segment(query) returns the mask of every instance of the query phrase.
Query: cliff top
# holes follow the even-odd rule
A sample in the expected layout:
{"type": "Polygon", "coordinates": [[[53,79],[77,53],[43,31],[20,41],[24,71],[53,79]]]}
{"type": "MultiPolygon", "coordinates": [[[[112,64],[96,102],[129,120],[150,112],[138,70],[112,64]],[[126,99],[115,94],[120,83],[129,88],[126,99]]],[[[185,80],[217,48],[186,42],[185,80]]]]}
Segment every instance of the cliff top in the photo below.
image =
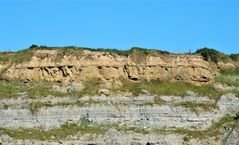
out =
{"type": "Polygon", "coordinates": [[[86,82],[93,79],[99,79],[110,86],[115,85],[122,86],[121,79],[135,82],[144,81],[152,81],[154,80],[162,82],[178,82],[183,81],[195,85],[201,85],[212,84],[214,81],[214,77],[217,76],[220,70],[236,68],[239,66],[239,54],[232,54],[230,55],[224,54],[216,50],[207,48],[200,49],[193,53],[183,54],[176,54],[165,51],[135,47],[128,50],[104,49],[94,49],[78,47],[52,47],[32,45],[32,46],[25,50],[14,52],[0,52],[0,74],[1,78],[14,80],[17,79],[31,81],[39,81],[43,80],[52,81],[68,84],[70,82],[86,82]]]}
{"type": "Polygon", "coordinates": [[[206,61],[217,63],[220,61],[229,62],[233,61],[238,62],[239,60],[239,54],[225,54],[214,49],[205,48],[199,49],[195,52],[183,53],[181,54],[177,53],[173,53],[166,51],[161,50],[151,49],[136,47],[132,47],[132,48],[128,50],[108,49],[103,48],[99,48],[93,49],[95,48],[78,47],[72,46],[60,47],[56,47],[38,46],[33,44],[28,48],[20,51],[14,52],[0,52],[0,63],[9,62],[7,61],[15,62],[19,62],[28,61],[35,55],[42,57],[47,57],[51,55],[56,55],[59,57],[68,56],[72,56],[81,57],[84,55],[97,54],[102,55],[106,55],[106,54],[114,56],[119,55],[117,56],[128,57],[133,57],[137,56],[141,57],[139,61],[144,59],[147,56],[153,56],[155,57],[164,55],[169,56],[182,56],[180,57],[189,56],[193,56],[197,57],[200,56],[206,61]]]}

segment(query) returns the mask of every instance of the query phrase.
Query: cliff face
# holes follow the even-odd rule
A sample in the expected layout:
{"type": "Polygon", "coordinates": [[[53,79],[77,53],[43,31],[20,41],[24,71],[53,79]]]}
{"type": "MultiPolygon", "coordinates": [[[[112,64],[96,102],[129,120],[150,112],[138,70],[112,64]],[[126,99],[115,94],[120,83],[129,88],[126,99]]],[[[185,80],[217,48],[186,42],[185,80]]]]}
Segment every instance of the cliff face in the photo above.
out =
{"type": "Polygon", "coordinates": [[[0,144],[2,139],[3,145],[16,144],[24,144],[29,145],[33,144],[46,145],[57,145],[62,144],[66,145],[77,144],[127,145],[136,144],[143,145],[152,144],[185,145],[183,144],[194,145],[204,145],[208,144],[219,145],[237,145],[239,142],[239,122],[231,118],[239,108],[239,98],[234,94],[226,94],[222,96],[218,100],[196,95],[190,91],[186,96],[182,97],[176,96],[160,96],[161,102],[155,102],[156,96],[151,96],[143,95],[135,97],[113,96],[115,97],[97,96],[86,96],[81,98],[73,97],[56,97],[50,96],[34,99],[28,98],[24,93],[16,99],[4,99],[0,100],[0,144]],[[28,107],[33,104],[42,104],[34,111],[28,107]],[[192,107],[181,105],[186,103],[193,104],[192,107]]]}
{"type": "Polygon", "coordinates": [[[62,54],[57,50],[35,50],[29,61],[24,61],[20,63],[15,63],[2,65],[0,68],[5,69],[3,76],[9,78],[15,78],[33,80],[38,80],[63,81],[76,80],[83,81],[92,78],[98,78],[108,80],[123,78],[133,80],[135,81],[143,79],[148,80],[152,80],[156,79],[162,81],[186,81],[195,84],[204,84],[211,83],[214,75],[208,62],[204,61],[200,55],[185,55],[163,54],[155,56],[152,55],[142,56],[136,54],[127,57],[125,56],[121,56],[107,52],[95,52],[88,50],[81,51],[80,55],[66,55],[62,54]]]}
{"type": "Polygon", "coordinates": [[[60,144],[69,145],[76,144],[129,145],[135,144],[146,145],[166,144],[173,145],[205,145],[209,144],[222,145],[230,145],[239,144],[239,124],[238,120],[239,100],[239,69],[233,69],[224,73],[216,73],[221,68],[229,68],[238,67],[238,63],[223,62],[213,63],[205,61],[200,55],[181,55],[156,53],[134,52],[127,55],[119,55],[110,51],[78,50],[63,51],[59,49],[45,49],[37,50],[33,49],[18,53],[0,54],[0,144],[6,145],[15,144],[23,144],[56,145],[60,144]],[[167,83],[177,81],[190,82],[193,86],[186,83],[167,83]],[[193,85],[211,84],[205,86],[195,86],[193,85]],[[161,80],[159,81],[144,81],[146,80],[161,80]]]}

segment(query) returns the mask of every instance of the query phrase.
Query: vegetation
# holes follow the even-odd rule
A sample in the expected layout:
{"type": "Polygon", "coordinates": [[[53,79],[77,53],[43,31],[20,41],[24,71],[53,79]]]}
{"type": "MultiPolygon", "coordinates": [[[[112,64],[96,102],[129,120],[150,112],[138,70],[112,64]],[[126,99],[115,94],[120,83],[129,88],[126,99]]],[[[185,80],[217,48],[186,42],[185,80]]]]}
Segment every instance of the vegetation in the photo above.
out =
{"type": "Polygon", "coordinates": [[[129,51],[127,50],[123,50],[113,49],[109,49],[99,48],[97,49],[88,49],[94,51],[98,51],[102,52],[100,51],[105,52],[109,52],[111,55],[116,54],[122,56],[128,56],[129,55],[129,51]]]}
{"type": "MultiPolygon", "coordinates": [[[[139,82],[134,82],[127,80],[122,79],[122,86],[117,88],[111,88],[110,90],[112,95],[120,94],[123,92],[129,92],[133,94],[133,96],[137,96],[140,94],[145,94],[144,90],[148,91],[151,95],[164,95],[183,96],[187,95],[187,91],[192,91],[196,93],[200,96],[208,96],[216,99],[223,94],[228,92],[237,93],[239,92],[238,90],[234,90],[222,91],[215,89],[212,85],[207,85],[198,87],[184,82],[162,82],[155,80],[148,81],[146,80],[142,80],[139,82]]],[[[77,96],[79,97],[87,95],[98,95],[98,90],[102,83],[100,79],[92,79],[84,83],[85,87],[82,91],[74,92],[68,92],[66,93],[53,90],[52,87],[56,82],[40,81],[36,82],[32,81],[25,83],[19,80],[10,81],[4,80],[0,80],[0,97],[8,98],[15,97],[19,96],[21,93],[25,93],[28,97],[32,98],[51,95],[58,97],[65,96],[77,96]]],[[[216,81],[224,83],[229,83],[238,86],[238,81],[231,78],[231,83],[225,76],[229,73],[225,73],[225,75],[216,77],[216,81]]],[[[155,100],[160,103],[160,98],[159,100],[155,100]]]]}
{"type": "MultiPolygon", "coordinates": [[[[2,62],[11,61],[9,62],[19,63],[25,61],[29,61],[32,56],[33,56],[33,52],[36,50],[46,49],[51,50],[57,50],[61,51],[59,52],[56,58],[56,61],[61,59],[63,55],[71,55],[80,57],[83,56],[82,50],[87,50],[101,52],[108,52],[112,55],[116,54],[122,56],[130,56],[134,61],[139,62],[144,62],[145,58],[145,56],[149,55],[156,56],[160,54],[170,54],[170,52],[153,49],[150,49],[138,47],[132,47],[131,49],[127,50],[123,50],[104,48],[97,48],[77,47],[73,46],[57,47],[39,46],[35,44],[33,44],[28,48],[14,53],[12,52],[0,52],[0,63],[2,62]]],[[[230,60],[237,61],[239,60],[239,54],[235,54],[227,55],[214,49],[206,48],[207,47],[199,49],[193,54],[198,54],[202,55],[204,60],[209,61],[215,62],[216,63],[219,61],[226,61],[230,60]]]]}
{"type": "MultiPolygon", "coordinates": [[[[60,102],[56,103],[42,102],[34,102],[29,104],[29,109],[32,114],[36,114],[39,110],[40,108],[45,107],[61,106],[67,107],[68,106],[81,106],[81,107],[91,104],[98,104],[101,102],[99,101],[94,100],[90,99],[89,99],[89,101],[82,103],[84,102],[60,102]]],[[[5,108],[10,106],[4,106],[5,108]]]]}
{"type": "Polygon", "coordinates": [[[198,110],[196,109],[198,108],[205,109],[203,110],[209,111],[217,108],[219,107],[215,104],[211,104],[199,103],[195,103],[188,101],[184,102],[181,102],[176,104],[176,106],[182,106],[188,108],[189,108],[194,111],[198,110]]]}
{"type": "Polygon", "coordinates": [[[228,56],[232,59],[231,60],[235,61],[239,61],[239,54],[232,54],[228,56]]]}
{"type": "Polygon", "coordinates": [[[29,49],[24,50],[20,51],[14,53],[13,57],[10,58],[10,61],[16,63],[20,63],[24,61],[27,62],[25,61],[30,61],[30,60],[33,55],[33,51],[29,49]]]}
{"type": "MultiPolygon", "coordinates": [[[[149,93],[156,96],[154,98],[154,103],[148,102],[140,105],[146,105],[161,104],[163,103],[160,97],[162,95],[179,96],[183,96],[187,95],[187,91],[192,91],[196,93],[200,96],[208,96],[213,99],[218,100],[222,94],[229,92],[236,93],[234,94],[239,94],[239,90],[222,91],[214,89],[211,85],[205,86],[197,87],[199,86],[194,86],[190,84],[182,82],[162,82],[154,80],[155,81],[149,81],[143,80],[139,82],[134,82],[127,80],[122,80],[123,85],[118,88],[111,88],[111,95],[115,95],[120,94],[123,92],[129,92],[133,94],[133,96],[137,96],[141,94],[149,93]]],[[[52,88],[53,82],[42,81],[38,82],[31,82],[25,83],[18,80],[13,81],[1,80],[0,83],[0,98],[10,98],[19,96],[23,95],[32,98],[34,98],[51,95],[56,97],[71,96],[81,97],[83,96],[90,95],[88,96],[98,95],[98,90],[101,84],[102,83],[100,79],[93,79],[85,82],[85,87],[82,91],[76,92],[70,92],[66,93],[54,91],[52,88]]],[[[30,103],[28,108],[32,114],[36,114],[40,108],[44,107],[61,106],[83,106],[91,104],[99,104],[102,102],[95,100],[91,99],[86,102],[82,103],[83,102],[61,102],[57,103],[41,102],[36,102],[30,103]]],[[[176,105],[185,107],[190,108],[196,111],[198,107],[206,110],[210,110],[218,107],[214,104],[208,105],[206,104],[187,102],[177,103],[176,105]]],[[[10,106],[3,106],[7,108],[10,106]]]]}
{"type": "Polygon", "coordinates": [[[38,48],[40,46],[33,44],[28,48],[31,49],[38,48]]]}
{"type": "Polygon", "coordinates": [[[198,49],[195,53],[201,54],[199,55],[203,55],[202,56],[205,61],[211,61],[217,63],[219,61],[224,60],[228,58],[229,57],[224,54],[214,49],[206,48],[207,47],[200,49],[198,49]]]}
{"type": "Polygon", "coordinates": [[[222,119],[217,122],[216,122],[208,129],[203,131],[183,129],[184,128],[177,128],[161,129],[155,128],[145,129],[141,127],[131,126],[121,126],[117,124],[95,124],[87,119],[88,118],[83,118],[79,120],[79,123],[71,123],[65,124],[58,128],[47,131],[42,130],[38,129],[20,129],[14,130],[12,129],[0,128],[0,133],[7,134],[12,137],[18,139],[29,139],[50,140],[55,140],[64,139],[69,136],[72,135],[82,134],[81,135],[88,133],[93,134],[104,134],[108,129],[113,128],[114,128],[122,132],[124,132],[133,131],[133,132],[146,134],[150,132],[153,132],[161,134],[173,133],[178,134],[185,135],[185,140],[192,138],[207,138],[208,136],[213,137],[211,136],[218,137],[220,133],[220,129],[224,124],[229,123],[233,123],[237,125],[239,125],[234,118],[228,115],[227,115],[222,118],[222,119]]]}
{"type": "Polygon", "coordinates": [[[0,52],[0,63],[9,61],[10,58],[13,57],[14,53],[12,52],[0,52]]]}
{"type": "MultiPolygon", "coordinates": [[[[133,82],[126,80],[122,80],[123,86],[119,88],[110,90],[114,93],[126,92],[132,92],[134,96],[136,96],[143,92],[141,90],[148,90],[151,94],[162,95],[176,95],[185,96],[186,92],[190,90],[194,92],[199,93],[199,95],[219,96],[227,91],[220,91],[215,89],[209,85],[198,87],[196,87],[184,82],[170,83],[172,82],[160,82],[156,80],[149,81],[143,80],[139,82],[133,82]]],[[[52,90],[52,82],[43,81],[37,82],[32,81],[27,83],[24,83],[18,80],[10,81],[0,80],[0,97],[16,97],[18,93],[27,92],[28,97],[33,97],[49,95],[59,96],[74,95],[78,96],[89,95],[94,95],[98,94],[98,88],[100,88],[101,80],[97,79],[93,79],[85,82],[85,89],[80,92],[63,93],[52,90]]],[[[166,51],[161,51],[157,50],[134,47],[129,50],[103,49],[94,49],[70,46],[66,47],[56,47],[38,46],[33,44],[30,48],[14,53],[0,53],[0,62],[4,61],[17,62],[29,61],[33,54],[33,50],[44,49],[57,49],[61,51],[61,52],[57,58],[60,58],[64,55],[75,55],[79,56],[82,55],[82,50],[103,51],[131,57],[134,61],[139,62],[143,62],[148,54],[152,55],[161,54],[170,54],[166,51]]],[[[215,81],[232,86],[239,86],[239,68],[232,70],[223,70],[220,75],[215,78],[215,81]]],[[[217,62],[217,61],[227,57],[226,55],[216,50],[207,48],[203,48],[195,51],[203,56],[205,60],[217,62]]],[[[229,56],[236,61],[238,55],[236,54],[229,56]]],[[[239,91],[233,90],[233,92],[238,93],[239,91]]]]}
{"type": "Polygon", "coordinates": [[[94,122],[90,121],[87,117],[82,117],[80,120],[80,125],[88,126],[92,124],[94,122]]]}
{"type": "MultiPolygon", "coordinates": [[[[31,81],[27,82],[20,80],[15,79],[14,81],[12,80],[8,80],[0,79],[0,98],[14,98],[23,94],[28,96],[26,97],[33,98],[51,95],[56,97],[71,96],[81,97],[87,95],[96,95],[98,94],[98,90],[100,87],[101,83],[102,83],[100,79],[94,78],[84,82],[84,84],[85,88],[81,91],[77,91],[63,92],[58,91],[53,89],[53,85],[58,85],[60,84],[56,82],[44,81],[31,81]]],[[[93,103],[93,101],[90,102],[93,103]]]]}
{"type": "MultiPolygon", "coordinates": [[[[143,80],[136,82],[122,79],[122,86],[118,88],[113,88],[109,90],[114,94],[118,94],[124,92],[130,92],[135,96],[145,93],[144,90],[148,91],[151,95],[156,95],[155,102],[157,104],[163,103],[159,96],[164,95],[183,96],[187,95],[187,91],[192,91],[196,93],[200,96],[208,96],[217,99],[223,94],[230,91],[223,91],[217,90],[210,85],[201,86],[199,87],[183,82],[163,82],[156,80],[149,81],[143,80]]],[[[147,129],[136,127],[132,127],[120,126],[116,124],[98,125],[95,124],[85,117],[80,119],[79,124],[64,124],[59,128],[46,131],[38,129],[22,129],[16,130],[0,128],[0,133],[8,134],[12,137],[20,139],[25,139],[29,138],[34,139],[41,139],[41,140],[54,138],[59,139],[65,138],[70,135],[74,135],[78,133],[84,134],[87,133],[98,133],[100,134],[105,132],[110,128],[115,128],[121,131],[126,132],[130,130],[135,132],[148,133],[147,129]]],[[[7,98],[15,97],[24,94],[31,98],[50,95],[59,97],[64,96],[77,96],[79,97],[87,95],[98,95],[98,89],[101,87],[102,81],[94,78],[84,83],[85,87],[82,91],[76,92],[69,92],[65,93],[52,90],[52,85],[57,82],[39,81],[38,82],[32,81],[26,82],[19,80],[0,80],[0,98],[4,97],[7,98]]],[[[20,63],[25,61],[29,61],[32,56],[33,56],[34,50],[41,49],[59,49],[60,52],[56,59],[59,59],[66,55],[82,56],[82,50],[101,51],[105,51],[111,54],[115,54],[123,56],[128,56],[136,62],[144,62],[147,55],[169,54],[169,52],[150,49],[146,49],[137,47],[134,47],[129,50],[103,49],[94,49],[75,47],[71,46],[62,48],[32,45],[30,48],[25,50],[14,53],[8,52],[0,53],[0,63],[8,61],[12,63],[20,63]]],[[[212,127],[204,131],[195,131],[178,128],[174,128],[170,130],[156,129],[154,131],[162,133],[174,133],[186,135],[185,141],[189,138],[203,138],[209,136],[217,136],[219,133],[219,128],[224,124],[230,122],[235,122],[231,116],[226,116],[218,122],[214,123],[212,127]]],[[[238,61],[239,54],[227,55],[213,49],[205,48],[196,51],[196,53],[203,56],[204,60],[209,61],[216,62],[223,60],[229,60],[238,61]]],[[[239,68],[228,70],[222,70],[219,75],[215,78],[215,81],[232,86],[239,86],[239,68]]],[[[44,103],[37,102],[29,104],[29,109],[33,115],[42,107],[62,106],[77,105],[81,106],[85,104],[79,102],[69,103],[65,102],[52,104],[50,103],[44,103]]],[[[175,105],[191,108],[196,110],[195,108],[199,107],[206,110],[217,107],[216,104],[209,105],[207,104],[187,102],[183,102],[175,105]]],[[[93,100],[89,100],[88,103],[96,104],[100,102],[93,100]]],[[[229,90],[232,92],[239,94],[239,90],[229,90]]],[[[153,105],[150,103],[146,103],[145,105],[153,105]]],[[[238,114],[235,115],[238,119],[238,114]]],[[[6,105],[5,108],[10,107],[6,105]]],[[[42,56],[43,58],[48,56],[42,56]]]]}
{"type": "MultiPolygon", "coordinates": [[[[170,52],[151,49],[142,48],[138,47],[134,47],[129,50],[123,50],[104,48],[97,48],[77,47],[73,46],[59,47],[54,47],[40,46],[33,44],[28,48],[20,51],[14,52],[0,52],[0,63],[3,62],[10,61],[8,62],[20,63],[24,61],[29,61],[32,56],[34,51],[43,49],[54,50],[58,50],[61,52],[57,54],[56,61],[58,61],[65,55],[71,55],[80,57],[83,56],[82,50],[87,50],[99,52],[108,52],[112,55],[116,55],[115,54],[122,56],[129,56],[135,54],[143,54],[141,55],[150,54],[170,54],[168,53],[170,52]]],[[[42,56],[39,56],[43,58],[48,56],[46,55],[42,56]]]]}
{"type": "Polygon", "coordinates": [[[188,83],[182,82],[162,82],[155,80],[148,81],[146,80],[142,80],[139,82],[134,82],[127,80],[122,80],[123,84],[122,87],[116,89],[112,89],[111,91],[116,94],[122,92],[129,92],[133,93],[134,96],[136,96],[140,94],[143,94],[142,90],[146,90],[150,92],[149,93],[160,96],[161,95],[168,95],[179,96],[183,96],[187,95],[187,91],[192,91],[199,94],[199,95],[204,96],[215,97],[219,97],[223,92],[217,90],[210,85],[200,86],[201,87],[194,86],[188,83]]]}
{"type": "Polygon", "coordinates": [[[98,89],[99,89],[102,82],[101,83],[101,79],[96,78],[92,78],[94,79],[91,79],[87,81],[84,83],[85,87],[85,90],[84,88],[81,92],[80,90],[80,94],[81,96],[88,95],[97,95],[98,93],[98,89]]]}
{"type": "Polygon", "coordinates": [[[187,140],[191,138],[197,138],[201,139],[211,137],[219,137],[220,131],[220,129],[224,124],[229,123],[234,123],[235,125],[239,125],[238,122],[235,121],[232,116],[226,115],[217,122],[213,123],[211,127],[206,130],[190,130],[182,128],[173,128],[166,130],[158,129],[154,129],[155,132],[162,133],[173,133],[185,135],[185,140],[187,140]]]}
{"type": "Polygon", "coordinates": [[[84,82],[84,84],[85,88],[81,91],[77,91],[63,92],[58,91],[53,89],[53,85],[60,85],[60,84],[56,82],[47,81],[41,80],[43,81],[32,81],[26,82],[21,80],[15,79],[14,81],[12,80],[6,80],[0,79],[0,98],[13,98],[19,96],[23,93],[24,94],[26,94],[29,98],[33,98],[51,95],[57,97],[70,96],[74,96],[79,97],[87,95],[97,95],[98,93],[98,88],[99,90],[101,84],[101,80],[99,79],[94,78],[84,82]]]}
{"type": "Polygon", "coordinates": [[[237,112],[234,117],[233,119],[238,120],[239,118],[239,112],[237,112]]]}
{"type": "Polygon", "coordinates": [[[43,81],[37,81],[39,82],[31,81],[27,83],[26,83],[20,80],[16,80],[12,81],[8,80],[0,80],[0,97],[9,98],[13,97],[13,98],[18,96],[22,93],[26,94],[28,97],[32,98],[37,97],[50,95],[57,96],[67,96],[71,94],[69,93],[70,94],[55,91],[53,90],[52,89],[53,82],[43,81]]]}
{"type": "Polygon", "coordinates": [[[30,103],[29,108],[29,109],[32,114],[36,114],[38,112],[39,108],[44,107],[42,106],[49,107],[53,105],[49,103],[42,103],[38,102],[36,103],[30,103]]]}
{"type": "Polygon", "coordinates": [[[230,86],[239,86],[239,68],[234,68],[236,69],[232,69],[222,70],[219,75],[215,77],[215,81],[220,83],[229,85],[230,86]]]}
{"type": "Polygon", "coordinates": [[[14,130],[10,129],[0,128],[0,132],[6,134],[7,134],[12,137],[18,139],[31,139],[48,140],[63,139],[70,135],[76,135],[77,133],[84,134],[88,133],[95,134],[99,134],[106,131],[105,130],[105,129],[99,126],[92,126],[78,125],[74,123],[70,124],[65,124],[58,128],[47,131],[45,131],[37,129],[24,129],[14,130]]]}
{"type": "Polygon", "coordinates": [[[202,55],[203,59],[206,61],[210,61],[216,63],[219,61],[239,61],[239,54],[232,54],[228,55],[218,51],[217,50],[205,47],[205,48],[198,49],[195,53],[195,54],[199,54],[202,55]]]}

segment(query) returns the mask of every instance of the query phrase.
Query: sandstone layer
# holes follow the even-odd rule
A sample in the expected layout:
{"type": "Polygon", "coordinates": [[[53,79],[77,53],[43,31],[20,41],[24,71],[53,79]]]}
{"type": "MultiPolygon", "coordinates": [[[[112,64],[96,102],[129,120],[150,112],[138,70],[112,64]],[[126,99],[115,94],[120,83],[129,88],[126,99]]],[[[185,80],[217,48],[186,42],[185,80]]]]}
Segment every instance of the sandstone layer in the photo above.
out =
{"type": "MultiPolygon", "coordinates": [[[[14,62],[2,64],[0,68],[3,72],[3,76],[9,78],[15,78],[29,80],[41,80],[60,81],[65,82],[71,80],[87,80],[91,78],[98,78],[108,80],[120,79],[121,78],[128,79],[136,81],[141,79],[148,80],[173,81],[184,81],[195,84],[204,84],[211,83],[215,72],[210,68],[212,68],[208,62],[203,60],[201,56],[197,55],[164,54],[153,56],[154,55],[140,56],[135,55],[133,56],[121,56],[113,53],[105,52],[98,52],[87,50],[80,51],[80,55],[65,55],[57,50],[36,50],[29,61],[23,61],[19,63],[14,62]]],[[[233,67],[233,65],[229,67],[233,67]]]]}
{"type": "Polygon", "coordinates": [[[91,145],[157,145],[161,144],[176,145],[186,144],[191,145],[239,145],[239,99],[238,92],[239,88],[237,81],[239,77],[236,68],[233,74],[221,74],[217,72],[221,69],[239,67],[238,62],[221,62],[214,63],[203,59],[200,55],[190,54],[186,55],[180,54],[150,53],[135,52],[128,55],[124,55],[109,51],[98,51],[82,49],[65,51],[58,49],[31,49],[26,51],[7,54],[0,62],[0,144],[7,145],[29,145],[33,144],[40,145],[57,145],[61,144],[68,145],[76,144],[91,145]],[[214,82],[214,77],[219,75],[224,80],[214,82]],[[181,83],[168,83],[168,82],[184,81],[181,83]],[[190,85],[183,82],[194,84],[190,85]]]}

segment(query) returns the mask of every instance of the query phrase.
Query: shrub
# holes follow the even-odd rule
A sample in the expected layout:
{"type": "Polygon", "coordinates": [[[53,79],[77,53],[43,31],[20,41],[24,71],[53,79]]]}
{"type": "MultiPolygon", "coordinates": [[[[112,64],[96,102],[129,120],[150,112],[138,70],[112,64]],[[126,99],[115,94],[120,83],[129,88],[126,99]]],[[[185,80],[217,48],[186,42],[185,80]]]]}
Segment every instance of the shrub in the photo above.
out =
{"type": "Polygon", "coordinates": [[[29,48],[31,49],[36,48],[40,47],[39,46],[35,44],[32,44],[29,48]]]}
{"type": "Polygon", "coordinates": [[[226,56],[226,55],[214,49],[206,48],[207,47],[200,49],[199,49],[194,53],[200,53],[198,54],[202,55],[203,59],[206,61],[211,61],[216,63],[220,60],[223,60],[226,56]]]}
{"type": "Polygon", "coordinates": [[[239,54],[232,54],[228,56],[232,59],[231,60],[235,61],[239,61],[239,54]]]}

